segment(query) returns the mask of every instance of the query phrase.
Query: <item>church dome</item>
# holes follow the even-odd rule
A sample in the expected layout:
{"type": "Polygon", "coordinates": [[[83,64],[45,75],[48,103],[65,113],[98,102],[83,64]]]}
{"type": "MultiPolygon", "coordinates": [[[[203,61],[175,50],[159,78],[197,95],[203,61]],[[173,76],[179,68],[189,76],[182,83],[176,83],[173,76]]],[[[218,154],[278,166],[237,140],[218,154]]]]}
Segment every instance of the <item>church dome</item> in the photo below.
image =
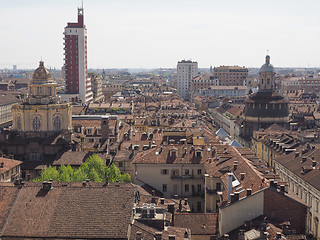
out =
{"type": "Polygon", "coordinates": [[[259,73],[264,72],[275,72],[274,68],[272,64],[270,64],[270,56],[268,55],[266,56],[266,60],[265,64],[262,65],[259,71],[259,73]]]}
{"type": "Polygon", "coordinates": [[[42,61],[40,61],[39,66],[33,73],[32,82],[36,83],[43,82],[50,82],[52,81],[52,77],[50,71],[44,66],[44,62],[42,61]]]}

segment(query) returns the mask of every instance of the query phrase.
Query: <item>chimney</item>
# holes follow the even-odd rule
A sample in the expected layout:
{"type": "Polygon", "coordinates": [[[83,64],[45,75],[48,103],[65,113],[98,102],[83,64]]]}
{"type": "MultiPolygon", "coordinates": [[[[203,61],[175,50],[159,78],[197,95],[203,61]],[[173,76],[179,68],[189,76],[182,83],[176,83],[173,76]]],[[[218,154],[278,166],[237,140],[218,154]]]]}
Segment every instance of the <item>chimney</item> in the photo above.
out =
{"type": "Polygon", "coordinates": [[[239,192],[235,192],[234,195],[234,200],[237,201],[239,200],[239,195],[240,193],[239,192]]]}
{"type": "Polygon", "coordinates": [[[164,198],[160,198],[160,204],[164,204],[164,200],[166,200],[164,198]]]}
{"type": "Polygon", "coordinates": [[[179,210],[181,213],[182,207],[182,200],[180,198],[179,205],[179,210]]]}
{"type": "Polygon", "coordinates": [[[252,189],[248,188],[246,191],[248,197],[249,196],[252,194],[252,189]]]}
{"type": "Polygon", "coordinates": [[[237,169],[238,165],[238,161],[234,161],[233,166],[233,171],[235,171],[237,169]]]}
{"type": "Polygon", "coordinates": [[[172,214],[172,224],[174,227],[174,221],[175,207],[174,203],[168,203],[168,212],[172,214]]]}
{"type": "Polygon", "coordinates": [[[162,240],[162,232],[156,232],[155,235],[155,240],[162,240]]]}
{"type": "Polygon", "coordinates": [[[155,195],[155,190],[152,190],[152,196],[151,201],[152,203],[156,203],[157,199],[157,197],[155,195]]]}
{"type": "Polygon", "coordinates": [[[276,239],[281,239],[281,232],[277,232],[276,235],[276,239]]]}
{"type": "Polygon", "coordinates": [[[245,238],[244,234],[245,230],[244,229],[240,229],[239,231],[239,235],[238,239],[240,240],[244,240],[245,238]]]}
{"type": "Polygon", "coordinates": [[[4,162],[1,162],[0,164],[0,168],[4,168],[4,162]]]}
{"type": "Polygon", "coordinates": [[[106,180],[106,185],[109,185],[109,177],[107,175],[106,180]]]}
{"type": "Polygon", "coordinates": [[[299,157],[299,152],[295,152],[295,158],[299,157]]]}
{"type": "Polygon", "coordinates": [[[229,240],[229,234],[224,234],[223,236],[223,240],[229,240]]]}
{"type": "Polygon", "coordinates": [[[316,161],[312,161],[312,167],[315,167],[317,163],[316,161]]]}
{"type": "Polygon", "coordinates": [[[285,185],[280,185],[280,191],[281,193],[285,193],[285,185]]]}
{"type": "Polygon", "coordinates": [[[263,238],[263,240],[267,240],[268,238],[269,233],[267,232],[263,232],[262,240],[263,238]]]}
{"type": "Polygon", "coordinates": [[[231,196],[230,196],[232,192],[232,181],[233,177],[232,173],[228,173],[227,176],[227,199],[228,201],[231,200],[231,196]]]}
{"type": "Polygon", "coordinates": [[[230,202],[234,202],[235,201],[235,197],[233,193],[231,193],[230,196],[230,202]]]}
{"type": "Polygon", "coordinates": [[[168,203],[168,212],[171,212],[169,213],[174,214],[175,208],[174,203],[168,203]]]}
{"type": "Polygon", "coordinates": [[[175,235],[169,235],[169,240],[175,240],[176,239],[175,235]]]}
{"type": "Polygon", "coordinates": [[[50,181],[43,181],[42,185],[42,189],[45,190],[50,190],[52,187],[52,182],[50,181]]]}
{"type": "Polygon", "coordinates": [[[273,179],[271,179],[270,182],[270,187],[276,188],[277,186],[277,182],[273,179]]]}
{"type": "Polygon", "coordinates": [[[142,240],[142,232],[136,232],[136,240],[142,240]]]}
{"type": "Polygon", "coordinates": [[[301,162],[305,162],[307,159],[308,158],[304,156],[304,158],[303,156],[301,162]]]}
{"type": "Polygon", "coordinates": [[[244,180],[246,173],[240,173],[240,180],[244,180]]]}

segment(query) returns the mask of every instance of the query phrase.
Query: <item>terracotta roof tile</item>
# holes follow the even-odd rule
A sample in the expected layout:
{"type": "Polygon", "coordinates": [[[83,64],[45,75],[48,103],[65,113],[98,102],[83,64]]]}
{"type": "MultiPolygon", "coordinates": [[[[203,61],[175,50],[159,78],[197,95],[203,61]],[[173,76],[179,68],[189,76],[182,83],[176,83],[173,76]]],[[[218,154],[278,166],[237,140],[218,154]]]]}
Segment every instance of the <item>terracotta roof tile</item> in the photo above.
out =
{"type": "Polygon", "coordinates": [[[182,213],[178,214],[175,214],[174,219],[174,225],[177,227],[181,227],[190,228],[192,234],[195,235],[215,235],[217,234],[218,218],[218,214],[216,213],[182,213]]]}
{"type": "Polygon", "coordinates": [[[11,159],[4,158],[0,158],[0,164],[4,163],[3,164],[3,167],[0,167],[0,174],[4,173],[10,170],[11,169],[16,167],[22,164],[22,161],[15,160],[11,159]]]}
{"type": "Polygon", "coordinates": [[[102,183],[88,183],[88,186],[83,187],[81,183],[53,183],[53,188],[49,190],[45,190],[41,188],[42,184],[28,182],[21,190],[12,210],[3,233],[3,237],[7,236],[27,238],[32,237],[69,238],[99,238],[126,239],[128,234],[128,228],[131,221],[135,195],[135,187],[131,184],[110,183],[107,187],[102,183]]]}

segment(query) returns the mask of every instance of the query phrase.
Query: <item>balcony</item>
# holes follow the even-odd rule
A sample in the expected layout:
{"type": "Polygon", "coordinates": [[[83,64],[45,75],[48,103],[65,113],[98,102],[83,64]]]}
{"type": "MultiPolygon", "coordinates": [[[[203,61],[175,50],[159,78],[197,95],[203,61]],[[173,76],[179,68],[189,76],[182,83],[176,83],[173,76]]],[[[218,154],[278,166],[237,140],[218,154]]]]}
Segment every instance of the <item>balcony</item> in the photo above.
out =
{"type": "Polygon", "coordinates": [[[211,194],[216,194],[220,191],[222,190],[218,189],[213,189],[209,187],[206,188],[206,193],[211,194]]]}
{"type": "Polygon", "coordinates": [[[202,179],[205,177],[202,175],[186,174],[184,175],[171,175],[171,179],[202,179]]]}

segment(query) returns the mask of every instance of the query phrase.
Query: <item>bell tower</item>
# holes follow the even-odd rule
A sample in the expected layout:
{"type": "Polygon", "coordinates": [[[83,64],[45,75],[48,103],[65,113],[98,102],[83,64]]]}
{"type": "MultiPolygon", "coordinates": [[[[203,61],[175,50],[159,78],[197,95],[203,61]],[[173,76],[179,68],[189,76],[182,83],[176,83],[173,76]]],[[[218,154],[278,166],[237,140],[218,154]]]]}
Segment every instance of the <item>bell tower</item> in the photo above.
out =
{"type": "Polygon", "coordinates": [[[265,59],[265,64],[260,68],[259,75],[260,75],[259,82],[259,91],[264,92],[270,92],[274,91],[274,77],[276,73],[275,74],[274,68],[270,63],[270,57],[268,54],[265,59]]]}

